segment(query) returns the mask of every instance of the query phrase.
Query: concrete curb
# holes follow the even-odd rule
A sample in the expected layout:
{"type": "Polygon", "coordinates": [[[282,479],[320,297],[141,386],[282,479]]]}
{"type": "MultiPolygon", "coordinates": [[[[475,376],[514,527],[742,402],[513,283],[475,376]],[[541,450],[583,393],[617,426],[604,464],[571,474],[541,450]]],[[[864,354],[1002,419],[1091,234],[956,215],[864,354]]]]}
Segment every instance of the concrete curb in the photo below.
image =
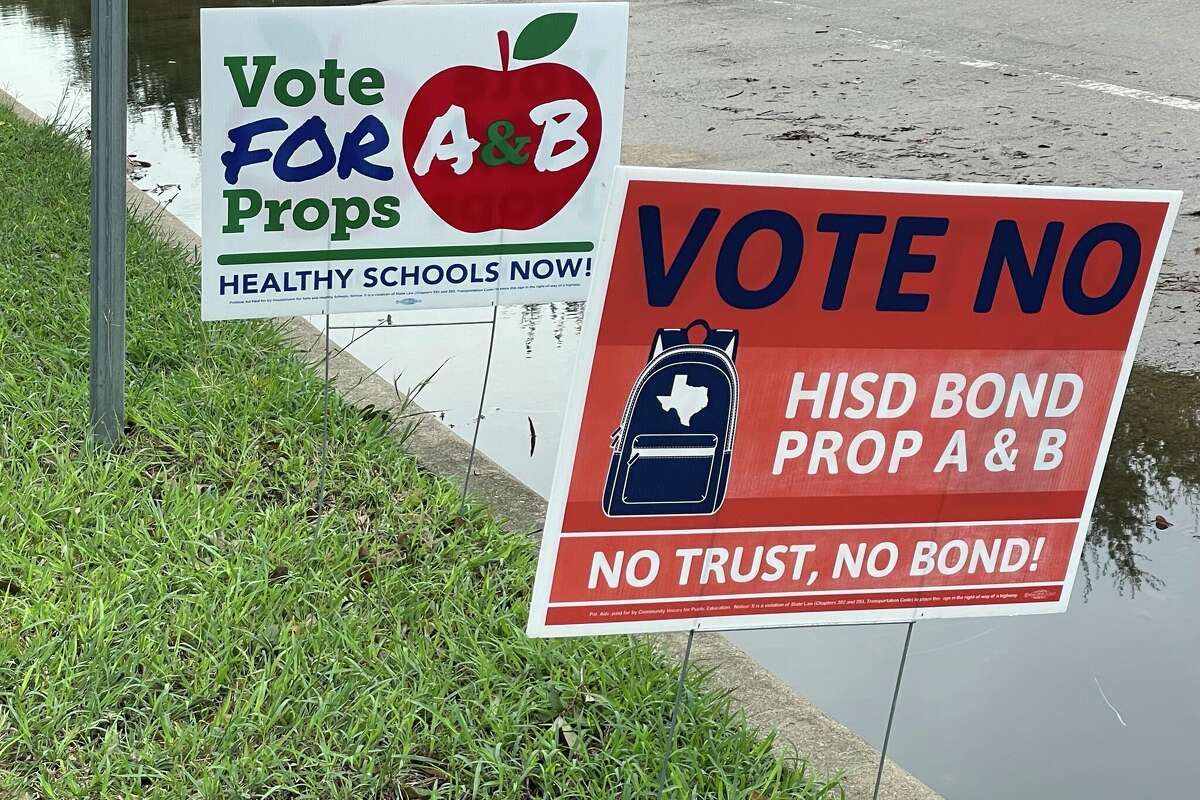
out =
{"type": "MultiPolygon", "coordinates": [[[[868,743],[802,697],[718,633],[699,633],[694,639],[692,659],[711,673],[711,680],[727,692],[755,730],[763,734],[775,733],[775,749],[782,757],[805,757],[817,775],[829,776],[841,771],[845,796],[851,800],[867,800],[871,796],[879,755],[868,743]]],[[[540,532],[546,506],[544,499],[481,453],[475,455],[471,493],[515,529],[540,532]]],[[[396,388],[357,359],[330,342],[330,379],[342,397],[355,405],[420,414],[420,407],[402,396],[396,388]]],[[[470,450],[468,443],[432,418],[417,416],[421,420],[405,445],[424,468],[447,479],[460,480],[464,474],[470,450]]],[[[160,236],[188,249],[199,259],[201,240],[196,233],[131,182],[126,182],[130,211],[152,219],[160,236]]],[[[310,365],[322,364],[326,345],[324,334],[301,316],[277,320],[286,336],[310,365]]],[[[885,800],[941,800],[940,796],[889,759],[879,797],[885,800]]],[[[13,109],[19,117],[41,125],[46,121],[0,88],[0,103],[13,109]]],[[[654,637],[665,652],[681,658],[686,635],[673,634],[654,637]]],[[[638,161],[634,147],[625,147],[625,161],[638,161]]]]}

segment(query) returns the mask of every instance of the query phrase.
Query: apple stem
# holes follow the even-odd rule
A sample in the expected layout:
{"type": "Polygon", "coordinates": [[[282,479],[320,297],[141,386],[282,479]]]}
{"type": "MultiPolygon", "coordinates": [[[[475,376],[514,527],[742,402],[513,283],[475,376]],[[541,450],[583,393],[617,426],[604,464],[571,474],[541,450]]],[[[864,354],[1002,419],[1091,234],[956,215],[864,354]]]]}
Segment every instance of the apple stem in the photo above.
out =
{"type": "Polygon", "coordinates": [[[505,30],[497,32],[496,37],[500,44],[500,71],[509,72],[509,32],[505,30]]]}
{"type": "Polygon", "coordinates": [[[502,71],[508,71],[509,67],[509,36],[507,31],[502,30],[497,33],[502,71]]]}

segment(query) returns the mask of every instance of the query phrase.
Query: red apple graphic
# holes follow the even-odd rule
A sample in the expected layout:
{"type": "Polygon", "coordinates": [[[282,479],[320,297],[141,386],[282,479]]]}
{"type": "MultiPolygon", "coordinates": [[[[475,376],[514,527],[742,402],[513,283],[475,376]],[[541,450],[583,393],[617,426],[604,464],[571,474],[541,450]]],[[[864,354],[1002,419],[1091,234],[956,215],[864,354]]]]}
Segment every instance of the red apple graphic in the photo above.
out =
{"type": "MultiPolygon", "coordinates": [[[[564,64],[541,62],[510,70],[508,32],[498,32],[500,70],[468,65],[450,67],[432,76],[415,92],[404,119],[402,137],[404,160],[418,193],[443,221],[461,231],[474,233],[499,229],[526,230],[542,225],[561,211],[576,193],[593,167],[601,137],[601,111],[594,89],[580,73],[564,64]],[[418,163],[422,148],[468,138],[478,143],[469,159],[435,158],[418,163]],[[465,120],[466,138],[461,135],[461,127],[440,134],[433,128],[438,118],[465,120]],[[557,125],[561,134],[548,138],[545,149],[538,151],[546,132],[557,125]],[[546,114],[563,106],[573,108],[575,116],[565,112],[546,114]],[[558,155],[559,164],[550,163],[558,155]]],[[[511,55],[515,61],[542,59],[562,46],[574,28],[577,14],[553,13],[535,19],[519,34],[511,55]]]]}

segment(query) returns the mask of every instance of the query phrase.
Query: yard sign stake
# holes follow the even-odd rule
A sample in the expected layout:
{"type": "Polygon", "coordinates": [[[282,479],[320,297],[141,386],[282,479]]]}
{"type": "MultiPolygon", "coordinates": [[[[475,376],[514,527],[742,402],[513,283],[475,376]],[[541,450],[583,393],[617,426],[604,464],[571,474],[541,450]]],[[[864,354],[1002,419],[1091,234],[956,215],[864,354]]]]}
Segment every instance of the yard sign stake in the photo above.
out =
{"type": "Polygon", "coordinates": [[[885,730],[885,734],[881,749],[876,779],[872,796],[872,800],[877,800],[882,779],[893,723],[912,634],[915,621],[910,621],[907,625],[905,641],[903,646],[891,704],[885,730]]]}
{"type": "Polygon", "coordinates": [[[325,313],[324,320],[323,386],[322,391],[322,433],[318,481],[318,500],[314,531],[318,535],[323,525],[326,501],[326,487],[330,433],[330,396],[331,392],[330,373],[330,317],[325,313]]]}
{"type": "Polygon", "coordinates": [[[683,660],[682,660],[673,706],[667,728],[664,752],[661,764],[656,795],[657,800],[662,800],[665,791],[669,768],[669,762],[674,747],[675,735],[679,713],[682,703],[686,677],[690,661],[690,657],[696,628],[689,629],[683,660]]]}
{"type": "Polygon", "coordinates": [[[489,342],[478,406],[467,465],[462,490],[462,498],[459,511],[460,517],[465,510],[467,502],[467,494],[473,469],[473,463],[475,458],[486,393],[493,357],[498,310],[498,297],[497,304],[493,306],[493,313],[490,325],[490,331],[489,342]]]}

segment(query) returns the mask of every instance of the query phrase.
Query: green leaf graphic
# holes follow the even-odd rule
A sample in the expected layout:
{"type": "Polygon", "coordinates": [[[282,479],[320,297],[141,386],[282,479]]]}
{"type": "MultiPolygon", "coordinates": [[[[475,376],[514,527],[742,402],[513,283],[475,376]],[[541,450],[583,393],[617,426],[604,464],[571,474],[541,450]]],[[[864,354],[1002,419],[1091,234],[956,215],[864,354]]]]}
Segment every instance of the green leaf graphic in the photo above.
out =
{"type": "Polygon", "coordinates": [[[540,59],[554,52],[564,44],[574,30],[578,15],[574,13],[550,13],[532,20],[518,35],[513,51],[513,58],[526,61],[540,59]]]}

